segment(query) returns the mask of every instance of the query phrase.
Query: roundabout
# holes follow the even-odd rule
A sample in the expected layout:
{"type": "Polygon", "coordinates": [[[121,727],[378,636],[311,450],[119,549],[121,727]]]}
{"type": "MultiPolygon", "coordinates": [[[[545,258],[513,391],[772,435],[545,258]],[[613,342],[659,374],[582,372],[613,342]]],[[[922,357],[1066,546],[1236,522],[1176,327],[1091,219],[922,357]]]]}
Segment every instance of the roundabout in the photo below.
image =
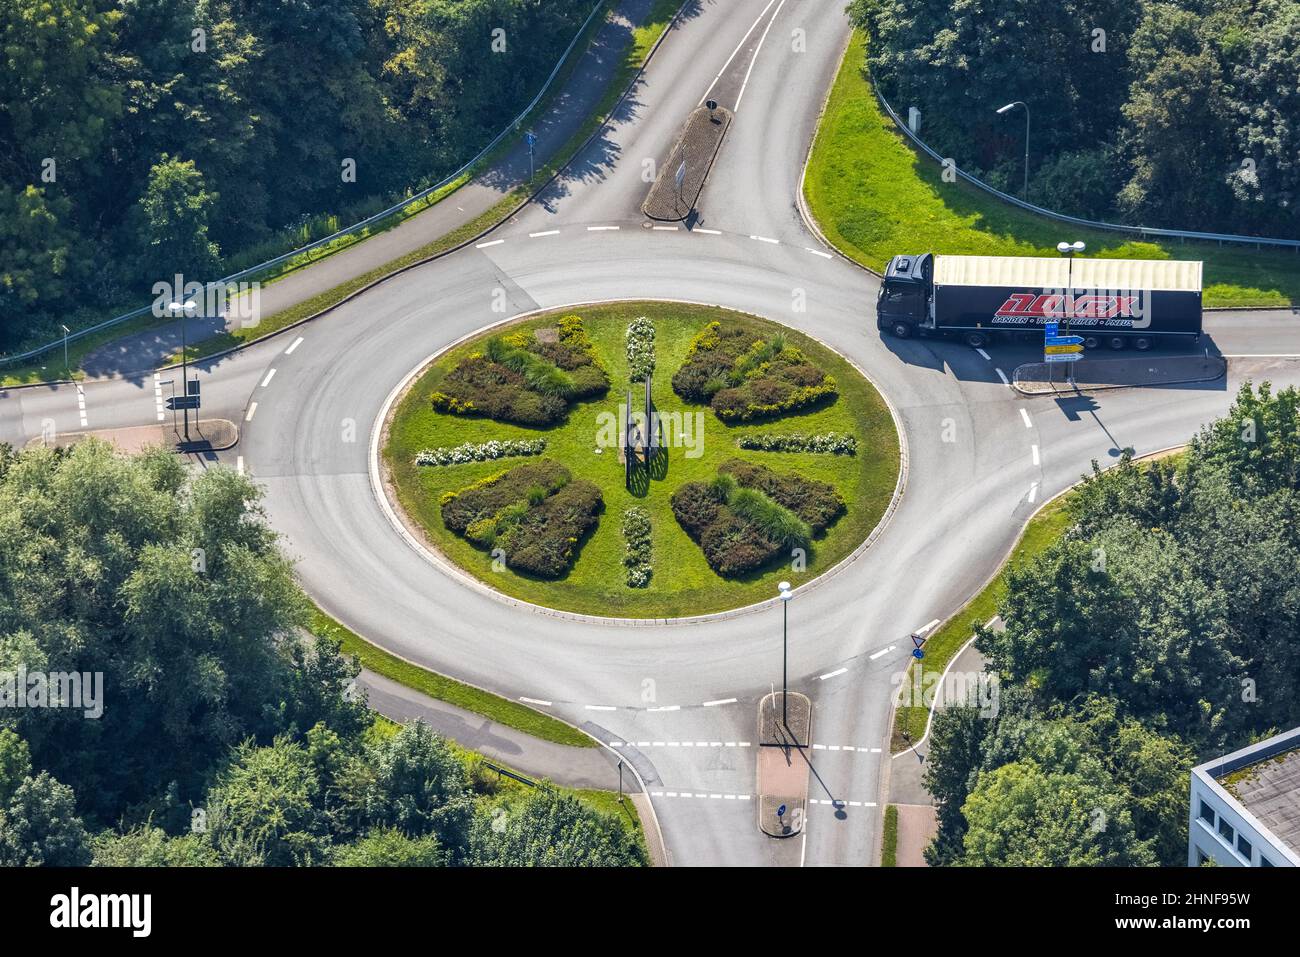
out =
{"type": "MultiPolygon", "coordinates": [[[[446,350],[422,365],[390,408],[382,432],[383,488],[421,542],[486,587],[536,605],[590,616],[657,619],[707,616],[770,599],[780,578],[807,584],[856,553],[887,511],[899,473],[898,439],[890,411],[877,391],[845,357],[795,329],[739,312],[684,303],[618,302],[561,308],[499,324],[446,350]],[[557,323],[579,321],[606,386],[571,404],[555,422],[525,424],[479,412],[457,413],[434,405],[466,362],[485,365],[484,351],[513,340],[554,354],[557,323]],[[561,477],[567,491],[591,487],[596,505],[556,567],[519,567],[504,546],[519,532],[502,528],[467,536],[464,524],[452,531],[445,520],[459,491],[496,480],[495,511],[506,508],[511,475],[561,477]],[[680,396],[681,372],[698,338],[720,328],[750,348],[783,347],[786,356],[802,359],[795,371],[832,384],[801,407],[726,421],[698,396],[680,396]],[[769,485],[757,505],[797,524],[792,541],[758,533],[730,516],[727,528],[686,530],[679,518],[687,494],[724,474],[769,485]],[[624,420],[646,430],[644,382],[629,375],[628,329],[636,322],[652,330],[652,412],[657,448],[649,462],[635,450],[630,468],[620,435],[624,420]],[[628,515],[634,509],[649,525],[641,576],[629,577],[628,515]],[[758,543],[765,558],[738,570],[732,556],[758,543]],[[777,501],[773,494],[802,509],[813,528],[777,501]]],[[[734,378],[781,393],[770,363],[753,363],[749,375],[734,378]]],[[[538,505],[537,514],[556,514],[557,509],[538,505]]]]}

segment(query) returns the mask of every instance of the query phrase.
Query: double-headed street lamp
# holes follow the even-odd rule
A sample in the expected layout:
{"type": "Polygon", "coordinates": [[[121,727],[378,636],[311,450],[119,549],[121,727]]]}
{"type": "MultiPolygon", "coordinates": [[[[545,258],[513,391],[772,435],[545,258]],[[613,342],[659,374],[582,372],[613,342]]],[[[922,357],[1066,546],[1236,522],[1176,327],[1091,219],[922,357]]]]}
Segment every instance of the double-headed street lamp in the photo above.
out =
{"type": "MultiPolygon", "coordinates": [[[[197,309],[194,300],[188,300],[183,303],[177,302],[170,303],[167,310],[169,315],[174,318],[179,318],[182,338],[182,380],[183,386],[182,395],[189,396],[187,357],[186,318],[196,313],[197,309]]],[[[184,407],[183,412],[183,427],[185,440],[189,441],[188,422],[188,407],[184,407]]]]}
{"type": "Polygon", "coordinates": [[[1025,110],[1026,118],[1026,125],[1024,159],[1024,177],[1023,198],[1028,201],[1029,146],[1030,140],[1030,112],[1028,107],[1023,101],[1014,101],[996,110],[997,114],[1005,114],[1018,105],[1025,110]]]}
{"type": "Polygon", "coordinates": [[[788,733],[787,711],[786,704],[788,696],[788,606],[793,594],[791,584],[785,580],[778,584],[779,597],[782,603],[783,613],[783,681],[782,704],[782,725],[788,733]]]}

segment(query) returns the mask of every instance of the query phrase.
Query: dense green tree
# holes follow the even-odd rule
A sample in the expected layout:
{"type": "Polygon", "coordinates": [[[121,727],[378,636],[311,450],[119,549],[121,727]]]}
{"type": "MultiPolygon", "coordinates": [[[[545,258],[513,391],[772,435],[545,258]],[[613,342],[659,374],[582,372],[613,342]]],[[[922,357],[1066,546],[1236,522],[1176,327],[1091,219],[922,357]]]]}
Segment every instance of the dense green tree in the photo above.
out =
{"type": "Polygon", "coordinates": [[[339,847],[334,856],[334,865],[344,867],[440,867],[446,865],[446,855],[434,835],[430,834],[416,838],[410,838],[397,829],[384,828],[371,831],[355,843],[339,847]]]}
{"type": "Polygon", "coordinates": [[[125,833],[104,831],[93,839],[93,867],[215,867],[222,863],[216,851],[202,834],[170,836],[161,828],[149,825],[141,825],[125,833]]]}
{"type": "Polygon", "coordinates": [[[417,721],[408,725],[372,749],[366,757],[373,774],[364,793],[364,816],[372,826],[394,828],[414,837],[432,834],[449,853],[457,853],[467,844],[473,805],[467,770],[443,738],[422,722],[417,721]]]}
{"type": "Polygon", "coordinates": [[[616,820],[587,808],[574,797],[549,790],[538,790],[513,811],[475,817],[469,862],[478,866],[528,867],[639,866],[646,863],[644,850],[616,820]]]}
{"type": "Polygon", "coordinates": [[[42,771],[35,777],[26,777],[15,790],[6,807],[0,810],[0,866],[85,866],[91,862],[90,839],[81,819],[76,812],[74,795],[71,788],[57,781],[47,772],[42,771]]]}
{"type": "Polygon", "coordinates": [[[219,247],[209,239],[209,217],[217,198],[206,190],[203,176],[192,161],[181,161],[164,154],[150,170],[147,188],[139,201],[143,221],[141,236],[144,244],[142,274],[169,281],[177,274],[183,275],[186,281],[211,279],[219,257],[219,247]]]}

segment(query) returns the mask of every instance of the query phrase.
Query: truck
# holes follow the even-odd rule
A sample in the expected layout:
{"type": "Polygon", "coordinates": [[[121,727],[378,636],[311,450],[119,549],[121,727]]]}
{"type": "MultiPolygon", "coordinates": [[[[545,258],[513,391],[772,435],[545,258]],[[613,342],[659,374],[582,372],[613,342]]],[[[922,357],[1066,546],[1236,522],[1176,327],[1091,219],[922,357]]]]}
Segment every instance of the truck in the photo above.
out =
{"type": "Polygon", "coordinates": [[[1132,347],[1144,351],[1162,339],[1198,340],[1202,330],[1202,265],[1201,261],[936,255],[894,255],[885,272],[877,300],[877,329],[901,338],[916,336],[957,337],[976,348],[1007,336],[1040,335],[1046,322],[1058,322],[1061,332],[1081,336],[1085,349],[1132,347]]]}

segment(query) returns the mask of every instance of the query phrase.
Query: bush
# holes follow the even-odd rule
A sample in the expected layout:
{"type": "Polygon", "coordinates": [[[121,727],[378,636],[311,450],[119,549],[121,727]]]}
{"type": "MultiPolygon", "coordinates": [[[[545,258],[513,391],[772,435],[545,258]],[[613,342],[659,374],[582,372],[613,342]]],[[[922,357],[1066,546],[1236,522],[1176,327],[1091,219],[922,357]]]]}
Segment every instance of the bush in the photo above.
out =
{"type": "Polygon", "coordinates": [[[524,375],[481,355],[473,355],[464,360],[443,379],[442,388],[431,396],[432,407],[437,411],[455,414],[479,414],[497,420],[532,426],[552,425],[562,420],[567,411],[567,402],[561,396],[540,394],[530,390],[524,375]]]}
{"type": "Polygon", "coordinates": [[[572,481],[539,503],[530,507],[496,539],[496,543],[505,553],[507,567],[548,578],[559,577],[569,570],[576,557],[575,548],[596,525],[603,501],[599,488],[588,480],[572,481]]]}
{"type": "Polygon", "coordinates": [[[797,432],[782,435],[761,433],[740,436],[737,440],[738,446],[743,449],[776,452],[821,453],[843,455],[855,455],[857,450],[857,440],[852,434],[831,432],[810,435],[797,432]]]}
{"type": "Polygon", "coordinates": [[[623,513],[622,531],[625,542],[625,551],[623,563],[625,569],[627,586],[635,588],[646,587],[649,583],[652,573],[651,556],[652,544],[650,519],[646,510],[638,506],[632,506],[623,513]]]}
{"type": "Polygon", "coordinates": [[[653,323],[647,317],[638,317],[629,324],[626,331],[626,348],[631,381],[638,382],[653,374],[655,367],[655,331],[653,323]]]}
{"type": "Polygon", "coordinates": [[[707,483],[691,482],[678,487],[672,494],[670,502],[675,518],[690,537],[698,542],[704,530],[717,521],[721,507],[720,500],[707,483]]]}
{"type": "Polygon", "coordinates": [[[837,393],[835,381],[807,358],[801,350],[788,345],[784,335],[778,332],[767,339],[738,325],[713,322],[701,331],[693,341],[684,364],[673,377],[673,386],[678,395],[689,401],[708,402],[720,419],[727,422],[746,421],[779,415],[807,407],[834,397],[837,393]]]}
{"type": "Polygon", "coordinates": [[[463,535],[472,523],[493,518],[509,505],[526,500],[528,489],[540,485],[550,494],[556,492],[570,481],[570,474],[567,468],[551,460],[544,459],[534,463],[523,464],[491,476],[455,492],[446,493],[441,500],[441,514],[446,528],[463,535]]]}
{"type": "Polygon", "coordinates": [[[731,498],[729,506],[738,516],[749,521],[763,537],[785,548],[806,547],[811,538],[811,529],[807,524],[787,508],[769,498],[762,493],[750,488],[740,488],[731,498]]]}
{"type": "Polygon", "coordinates": [[[810,527],[814,534],[819,535],[846,511],[846,505],[838,491],[830,484],[809,479],[794,473],[778,473],[764,466],[749,463],[739,459],[730,459],[719,466],[720,472],[733,478],[742,488],[756,490],[790,511],[810,527]]]}

